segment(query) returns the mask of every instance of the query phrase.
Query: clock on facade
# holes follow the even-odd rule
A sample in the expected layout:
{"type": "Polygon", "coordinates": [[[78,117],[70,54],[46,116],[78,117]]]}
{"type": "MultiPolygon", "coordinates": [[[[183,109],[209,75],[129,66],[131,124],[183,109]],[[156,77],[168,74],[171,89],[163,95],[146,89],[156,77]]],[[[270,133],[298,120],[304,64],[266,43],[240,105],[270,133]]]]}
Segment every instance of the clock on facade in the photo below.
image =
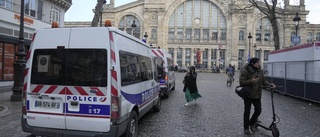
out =
{"type": "Polygon", "coordinates": [[[198,18],[197,18],[194,20],[195,24],[199,24],[200,23],[200,19],[198,18]]]}

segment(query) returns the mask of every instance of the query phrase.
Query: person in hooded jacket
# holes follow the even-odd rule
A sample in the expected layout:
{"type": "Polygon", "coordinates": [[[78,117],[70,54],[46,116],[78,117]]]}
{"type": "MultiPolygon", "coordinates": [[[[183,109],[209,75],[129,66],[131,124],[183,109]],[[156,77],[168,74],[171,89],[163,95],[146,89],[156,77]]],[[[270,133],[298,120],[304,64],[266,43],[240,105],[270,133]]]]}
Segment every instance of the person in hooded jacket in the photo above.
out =
{"type": "Polygon", "coordinates": [[[275,85],[266,81],[262,70],[261,69],[260,59],[256,58],[251,58],[248,64],[246,64],[242,72],[241,73],[239,80],[241,86],[246,86],[249,91],[250,94],[246,97],[243,98],[244,102],[244,133],[247,134],[251,134],[251,133],[249,129],[249,126],[253,133],[257,131],[256,124],[258,118],[261,113],[261,104],[262,86],[270,86],[273,88],[277,87],[275,85]],[[254,112],[251,118],[250,117],[251,104],[253,104],[254,108],[254,112]]]}
{"type": "Polygon", "coordinates": [[[189,106],[189,103],[201,97],[201,98],[203,97],[199,94],[196,82],[197,77],[197,73],[195,72],[195,68],[194,66],[190,66],[189,69],[189,71],[184,78],[183,82],[184,84],[183,92],[185,92],[185,96],[187,103],[186,102],[185,106],[189,106]]]}

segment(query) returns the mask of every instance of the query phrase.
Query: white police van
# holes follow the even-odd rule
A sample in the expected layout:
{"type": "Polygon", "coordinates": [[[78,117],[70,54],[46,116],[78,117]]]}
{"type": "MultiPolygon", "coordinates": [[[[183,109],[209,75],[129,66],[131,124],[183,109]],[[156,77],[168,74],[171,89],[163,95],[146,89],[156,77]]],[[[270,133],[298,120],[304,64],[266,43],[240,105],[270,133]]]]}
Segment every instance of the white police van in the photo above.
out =
{"type": "Polygon", "coordinates": [[[173,90],[175,90],[175,76],[173,60],[172,55],[168,53],[165,49],[152,49],[152,56],[159,57],[163,58],[162,59],[163,72],[160,77],[159,80],[161,91],[160,96],[163,97],[169,97],[170,92],[173,90]]]}
{"type": "Polygon", "coordinates": [[[156,74],[156,68],[152,59],[150,47],[136,38],[115,28],[109,27],[92,27],[90,28],[64,28],[42,29],[37,31],[32,42],[27,58],[23,92],[23,103],[22,128],[24,132],[28,132],[33,135],[46,136],[121,136],[137,136],[138,124],[138,119],[140,118],[151,109],[159,113],[161,106],[159,95],[160,87],[154,74],[156,74]]]}

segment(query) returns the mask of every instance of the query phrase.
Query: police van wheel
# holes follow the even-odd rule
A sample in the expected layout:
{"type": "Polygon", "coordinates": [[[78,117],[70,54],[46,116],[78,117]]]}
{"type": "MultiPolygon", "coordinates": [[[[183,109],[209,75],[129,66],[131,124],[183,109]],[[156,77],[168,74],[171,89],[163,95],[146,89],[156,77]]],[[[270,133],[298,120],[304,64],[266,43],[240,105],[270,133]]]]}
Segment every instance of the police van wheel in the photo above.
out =
{"type": "Polygon", "coordinates": [[[157,103],[153,108],[154,112],[160,112],[161,108],[161,99],[159,98],[157,103]]]}
{"type": "Polygon", "coordinates": [[[138,127],[138,120],[136,111],[132,111],[130,115],[129,123],[128,123],[126,131],[124,135],[122,136],[125,137],[137,137],[138,127]]]}

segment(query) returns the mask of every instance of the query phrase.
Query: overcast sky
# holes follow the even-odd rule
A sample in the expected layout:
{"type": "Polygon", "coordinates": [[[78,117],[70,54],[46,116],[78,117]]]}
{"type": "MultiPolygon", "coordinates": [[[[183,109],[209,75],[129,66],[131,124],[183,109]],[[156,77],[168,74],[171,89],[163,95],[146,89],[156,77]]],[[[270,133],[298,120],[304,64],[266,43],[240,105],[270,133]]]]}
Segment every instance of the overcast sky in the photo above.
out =
{"type": "MultiPolygon", "coordinates": [[[[97,2],[97,0],[73,0],[72,3],[73,1],[72,5],[66,13],[65,16],[65,21],[92,21],[94,13],[93,13],[92,9],[94,9],[97,2]]],[[[306,9],[310,11],[307,17],[307,21],[311,23],[312,24],[320,24],[320,16],[319,18],[320,10],[320,0],[305,0],[306,9]]],[[[115,0],[115,7],[129,3],[137,0],[115,0]]],[[[107,5],[110,1],[111,0],[107,0],[107,5]]],[[[298,0],[294,0],[296,1],[298,0]]]]}

